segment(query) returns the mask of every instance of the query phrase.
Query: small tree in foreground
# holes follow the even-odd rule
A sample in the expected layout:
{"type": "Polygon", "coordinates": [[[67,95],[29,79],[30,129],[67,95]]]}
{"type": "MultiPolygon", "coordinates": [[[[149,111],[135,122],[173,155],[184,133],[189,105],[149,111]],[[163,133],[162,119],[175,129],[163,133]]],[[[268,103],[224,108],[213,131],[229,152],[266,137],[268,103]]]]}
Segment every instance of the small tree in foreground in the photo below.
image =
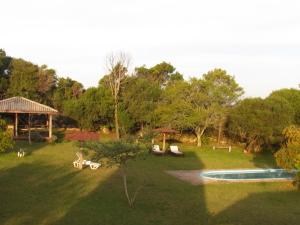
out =
{"type": "Polygon", "coordinates": [[[127,177],[127,164],[129,160],[134,159],[140,156],[145,152],[146,148],[141,144],[137,144],[121,141],[112,141],[104,143],[94,142],[88,143],[84,146],[95,151],[95,159],[99,160],[104,165],[108,167],[116,166],[120,168],[122,173],[124,190],[128,203],[131,208],[134,206],[134,203],[139,192],[142,186],[140,185],[131,196],[128,190],[127,177]]]}
{"type": "Polygon", "coordinates": [[[4,152],[9,149],[13,147],[13,141],[11,137],[11,134],[6,129],[6,123],[5,121],[0,119],[0,152],[4,152]]]}

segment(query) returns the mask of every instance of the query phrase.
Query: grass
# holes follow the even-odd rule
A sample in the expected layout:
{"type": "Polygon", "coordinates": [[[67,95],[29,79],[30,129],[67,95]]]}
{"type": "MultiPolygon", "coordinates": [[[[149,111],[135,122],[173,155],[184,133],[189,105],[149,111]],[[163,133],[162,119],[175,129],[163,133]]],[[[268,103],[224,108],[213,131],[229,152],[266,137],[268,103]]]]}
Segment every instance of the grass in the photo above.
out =
{"type": "Polygon", "coordinates": [[[300,202],[300,194],[289,182],[275,183],[210,184],[203,186],[194,186],[179,180],[163,172],[164,170],[189,169],[214,169],[237,168],[275,167],[272,155],[245,155],[238,148],[229,153],[225,150],[212,150],[208,148],[199,149],[189,146],[182,146],[186,156],[182,158],[168,156],[164,157],[159,157],[151,155],[144,160],[132,161],[129,165],[129,187],[131,191],[140,184],[143,184],[143,189],[138,197],[134,210],[128,207],[123,191],[122,182],[119,171],[115,168],[103,168],[93,171],[86,169],[79,171],[73,168],[72,162],[75,158],[76,147],[71,143],[63,143],[48,145],[42,143],[29,146],[23,142],[19,142],[17,148],[21,146],[26,147],[29,154],[23,158],[17,158],[15,152],[0,155],[0,225],[37,225],[41,224],[46,225],[78,224],[93,225],[103,224],[116,225],[130,224],[135,225],[145,224],[180,225],[184,224],[193,225],[203,224],[264,225],[299,224],[300,218],[299,206],[300,202]]]}

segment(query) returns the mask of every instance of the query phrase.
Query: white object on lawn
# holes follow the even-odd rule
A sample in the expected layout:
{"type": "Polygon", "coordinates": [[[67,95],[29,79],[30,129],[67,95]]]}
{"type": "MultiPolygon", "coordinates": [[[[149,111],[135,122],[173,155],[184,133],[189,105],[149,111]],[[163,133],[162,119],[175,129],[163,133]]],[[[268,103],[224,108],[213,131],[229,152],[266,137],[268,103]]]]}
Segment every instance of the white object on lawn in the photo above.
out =
{"type": "Polygon", "coordinates": [[[179,151],[178,146],[172,145],[174,146],[170,146],[170,151],[175,154],[179,155],[183,155],[183,152],[179,151]]]}
{"type": "Polygon", "coordinates": [[[159,145],[153,145],[152,151],[155,153],[163,154],[164,152],[160,150],[160,149],[159,145]]]}

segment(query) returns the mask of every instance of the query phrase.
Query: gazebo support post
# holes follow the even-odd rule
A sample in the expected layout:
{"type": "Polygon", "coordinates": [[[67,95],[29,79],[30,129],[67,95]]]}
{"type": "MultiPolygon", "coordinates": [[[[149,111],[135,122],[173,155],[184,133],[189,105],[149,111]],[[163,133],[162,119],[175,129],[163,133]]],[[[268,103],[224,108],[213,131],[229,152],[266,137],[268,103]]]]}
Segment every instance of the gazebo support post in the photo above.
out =
{"type": "Polygon", "coordinates": [[[165,151],[165,148],[166,146],[165,147],[166,143],[165,145],[166,139],[166,135],[167,134],[163,133],[163,151],[165,151]]]}
{"type": "Polygon", "coordinates": [[[53,138],[52,137],[52,114],[49,114],[49,139],[53,138]]]}
{"type": "Polygon", "coordinates": [[[31,143],[31,115],[29,112],[28,117],[28,139],[30,145],[31,143]]]}
{"type": "Polygon", "coordinates": [[[18,113],[15,113],[15,127],[13,128],[15,128],[14,132],[15,130],[15,134],[14,134],[16,138],[18,135],[18,113]]]}

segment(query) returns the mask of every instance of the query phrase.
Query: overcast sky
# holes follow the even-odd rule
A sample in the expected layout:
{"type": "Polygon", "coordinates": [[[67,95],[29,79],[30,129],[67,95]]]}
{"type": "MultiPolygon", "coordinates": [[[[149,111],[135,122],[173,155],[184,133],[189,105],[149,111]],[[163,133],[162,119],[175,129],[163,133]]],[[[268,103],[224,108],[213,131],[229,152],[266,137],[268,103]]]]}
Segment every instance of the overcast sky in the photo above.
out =
{"type": "Polygon", "coordinates": [[[129,53],[132,58],[132,68],[143,65],[152,66],[163,61],[169,62],[176,67],[179,72],[183,73],[186,79],[192,76],[200,77],[206,72],[215,68],[222,68],[235,77],[246,92],[246,96],[267,96],[272,90],[287,87],[297,88],[300,81],[300,0],[183,0],[112,0],[108,1],[84,0],[10,0],[0,2],[0,48],[4,49],[8,55],[25,59],[40,65],[45,64],[56,70],[59,76],[68,76],[83,83],[85,87],[96,86],[100,78],[105,72],[105,57],[109,52],[123,51],[129,53]]]}

